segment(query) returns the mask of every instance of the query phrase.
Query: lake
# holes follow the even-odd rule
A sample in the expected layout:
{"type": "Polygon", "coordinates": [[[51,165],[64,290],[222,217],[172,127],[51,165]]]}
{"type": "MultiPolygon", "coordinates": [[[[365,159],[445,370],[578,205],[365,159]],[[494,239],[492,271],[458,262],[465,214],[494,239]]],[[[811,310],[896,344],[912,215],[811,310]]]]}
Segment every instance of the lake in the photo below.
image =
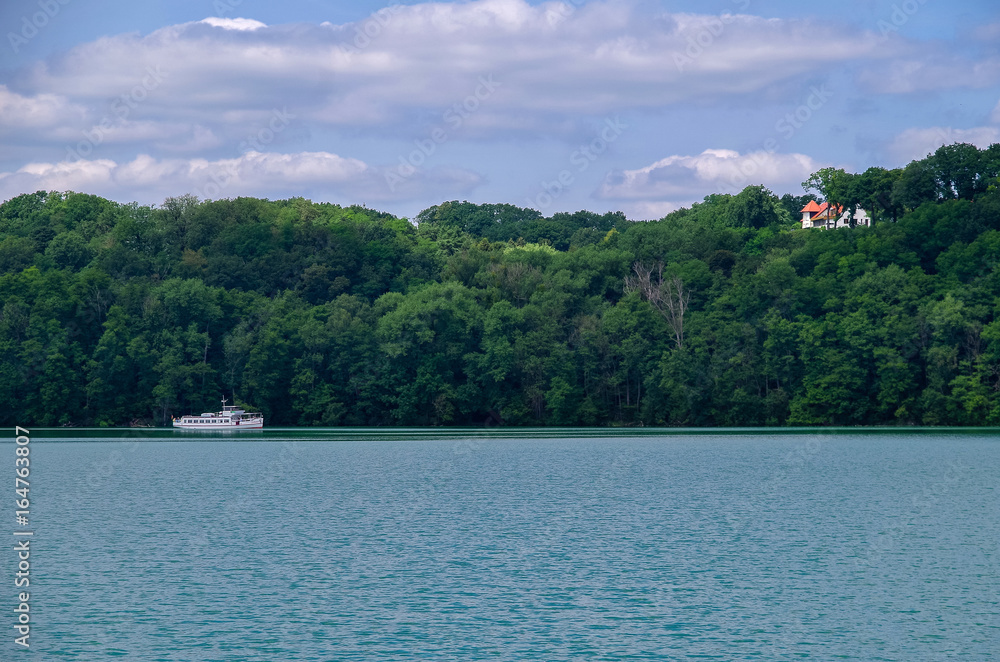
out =
{"type": "MultiPolygon", "coordinates": [[[[38,430],[31,433],[31,653],[13,645],[15,551],[3,555],[3,655],[6,659],[125,660],[638,660],[642,659],[891,660],[990,659],[1000,648],[1000,449],[996,431],[638,430],[406,430],[272,429],[234,434],[143,430],[38,430]]],[[[3,470],[13,484],[14,444],[10,437],[3,470]]]]}

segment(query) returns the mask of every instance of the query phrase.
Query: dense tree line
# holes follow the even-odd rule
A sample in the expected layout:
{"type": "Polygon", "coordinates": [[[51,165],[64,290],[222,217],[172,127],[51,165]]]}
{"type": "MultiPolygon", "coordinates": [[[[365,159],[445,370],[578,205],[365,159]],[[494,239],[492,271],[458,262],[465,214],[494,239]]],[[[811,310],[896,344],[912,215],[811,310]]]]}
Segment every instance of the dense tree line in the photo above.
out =
{"type": "Polygon", "coordinates": [[[1000,150],[953,144],[899,170],[819,171],[807,183],[822,199],[871,211],[875,226],[835,230],[797,229],[797,209],[814,196],[776,196],[756,185],[734,196],[715,195],[654,222],[629,222],[620,214],[542,214],[513,206],[446,202],[421,212],[415,223],[363,207],[245,198],[204,202],[185,195],[153,208],[77,193],[37,192],[0,204],[0,416],[6,425],[121,425],[140,420],[169,425],[171,415],[212,410],[223,393],[264,412],[269,425],[433,425],[454,424],[755,426],[764,425],[1000,425],[1000,192],[997,180],[1000,150]]]}

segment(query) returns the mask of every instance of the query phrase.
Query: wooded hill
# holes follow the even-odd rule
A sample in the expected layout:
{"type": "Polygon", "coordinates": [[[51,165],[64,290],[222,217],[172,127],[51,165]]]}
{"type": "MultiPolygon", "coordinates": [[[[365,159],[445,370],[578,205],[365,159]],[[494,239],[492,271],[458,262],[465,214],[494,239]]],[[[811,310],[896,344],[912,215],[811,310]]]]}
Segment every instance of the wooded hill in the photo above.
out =
{"type": "Polygon", "coordinates": [[[542,214],[510,205],[448,202],[426,209],[412,222],[367,208],[247,198],[202,202],[184,195],[154,207],[118,203],[83,193],[37,192],[0,204],[0,418],[6,426],[169,424],[172,415],[214,410],[223,393],[264,412],[268,425],[644,425],[699,426],[825,425],[1000,425],[1000,146],[950,145],[899,170],[872,169],[857,175],[827,168],[804,184],[832,203],[866,208],[875,220],[873,228],[798,229],[798,210],[811,196],[777,198],[761,186],[734,195],[715,195],[655,222],[629,222],[622,214],[542,214]]]}

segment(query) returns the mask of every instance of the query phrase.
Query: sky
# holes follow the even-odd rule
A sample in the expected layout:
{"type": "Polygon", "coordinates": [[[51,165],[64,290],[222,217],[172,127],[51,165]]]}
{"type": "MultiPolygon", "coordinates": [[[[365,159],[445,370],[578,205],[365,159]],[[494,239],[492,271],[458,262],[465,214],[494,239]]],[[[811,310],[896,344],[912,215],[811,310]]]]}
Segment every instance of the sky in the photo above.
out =
{"type": "Polygon", "coordinates": [[[124,202],[159,205],[167,198],[190,193],[206,200],[248,196],[360,204],[413,219],[421,209],[450,200],[512,204],[542,211],[623,211],[631,220],[656,219],[714,193],[734,193],[761,183],[777,194],[803,194],[801,183],[823,166],[859,172],[873,165],[898,168],[946,143],[969,142],[984,147],[1000,140],[1000,4],[992,0],[847,0],[836,2],[773,0],[608,0],[431,2],[186,0],[5,0],[0,8],[0,201],[36,190],[80,191],[124,202]]]}

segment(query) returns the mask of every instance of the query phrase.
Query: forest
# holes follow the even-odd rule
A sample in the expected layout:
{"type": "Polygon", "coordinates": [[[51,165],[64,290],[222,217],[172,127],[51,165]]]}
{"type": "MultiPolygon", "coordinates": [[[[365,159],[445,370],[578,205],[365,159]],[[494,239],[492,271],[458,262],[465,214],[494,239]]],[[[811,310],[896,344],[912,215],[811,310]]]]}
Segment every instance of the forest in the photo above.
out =
{"type": "Polygon", "coordinates": [[[123,204],[85,193],[40,191],[0,204],[0,417],[8,427],[170,425],[172,416],[216,410],[223,395],[265,415],[267,425],[320,426],[711,426],[1000,425],[1000,148],[954,143],[900,169],[820,170],[803,183],[805,195],[776,195],[758,185],[734,195],[716,194],[656,221],[629,221],[622,213],[559,213],[549,216],[508,204],[440,203],[407,220],[364,207],[289,200],[169,198],[158,206],[123,204]],[[800,229],[799,209],[812,198],[870,212],[873,227],[800,229]]]}

